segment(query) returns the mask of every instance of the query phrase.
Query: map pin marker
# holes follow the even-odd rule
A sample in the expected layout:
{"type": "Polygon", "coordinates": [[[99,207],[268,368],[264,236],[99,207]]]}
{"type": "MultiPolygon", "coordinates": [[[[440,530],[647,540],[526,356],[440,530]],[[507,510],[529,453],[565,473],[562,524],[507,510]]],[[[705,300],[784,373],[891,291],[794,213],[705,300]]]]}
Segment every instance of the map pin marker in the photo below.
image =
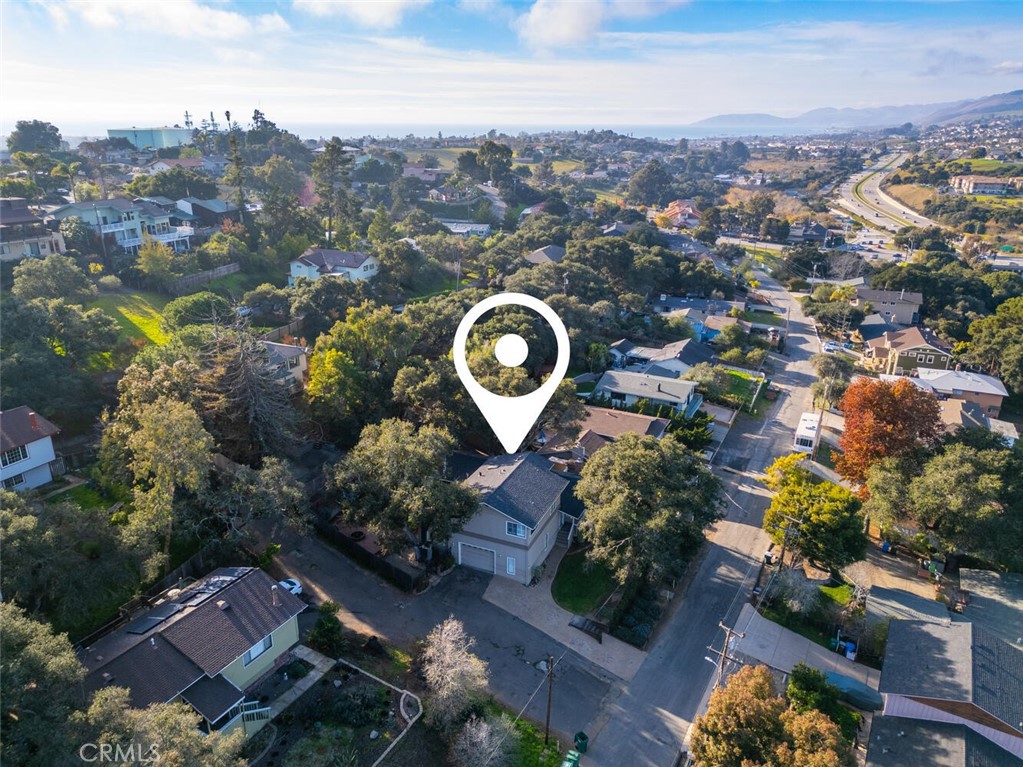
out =
{"type": "MultiPolygon", "coordinates": [[[[563,379],[568,369],[570,353],[570,342],[565,326],[553,309],[539,299],[521,293],[501,293],[484,299],[471,308],[460,322],[454,337],[453,354],[455,369],[460,379],[507,453],[516,452],[563,379]],[[476,381],[469,369],[465,349],[469,331],[482,314],[503,305],[520,305],[535,311],[543,317],[553,329],[557,343],[557,358],[554,369],[543,384],[536,391],[520,396],[501,396],[488,391],[476,381]]],[[[520,336],[507,335],[498,340],[494,353],[505,366],[515,366],[524,361],[528,348],[520,336]]]]}

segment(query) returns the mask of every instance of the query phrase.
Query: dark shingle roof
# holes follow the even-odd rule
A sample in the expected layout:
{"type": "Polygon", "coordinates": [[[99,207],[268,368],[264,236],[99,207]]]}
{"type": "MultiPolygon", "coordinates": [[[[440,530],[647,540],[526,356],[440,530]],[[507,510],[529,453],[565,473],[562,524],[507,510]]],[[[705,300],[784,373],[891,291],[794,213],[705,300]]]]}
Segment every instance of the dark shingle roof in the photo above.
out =
{"type": "Polygon", "coordinates": [[[370,257],[366,253],[359,251],[350,252],[331,249],[310,248],[298,257],[299,261],[316,267],[320,273],[329,273],[339,268],[355,268],[360,266],[370,257]]]}
{"type": "Polygon", "coordinates": [[[182,696],[188,703],[211,722],[215,722],[231,710],[230,709],[244,699],[244,693],[231,682],[222,676],[211,677],[205,675],[187,689],[182,696]]]}
{"type": "MultiPolygon", "coordinates": [[[[202,670],[179,650],[158,634],[145,641],[138,643],[89,674],[84,681],[84,689],[88,696],[106,686],[126,687],[129,691],[131,703],[134,708],[144,708],[154,703],[166,703],[204,676],[202,670]]],[[[100,658],[90,658],[96,662],[100,658]]]]}
{"type": "Polygon", "coordinates": [[[538,265],[548,263],[560,263],[566,254],[565,248],[557,245],[548,245],[537,249],[526,255],[524,259],[529,262],[538,265]]]}
{"type": "Polygon", "coordinates": [[[568,485],[568,481],[553,473],[549,462],[533,452],[491,457],[483,466],[466,480],[466,485],[480,491],[482,502],[531,529],[535,529],[553,503],[559,500],[562,492],[568,485]]]}
{"type": "Polygon", "coordinates": [[[888,716],[878,716],[873,719],[868,744],[866,767],[957,767],[1022,767],[1023,761],[962,724],[942,723],[888,716]]]}
{"type": "Polygon", "coordinates": [[[39,415],[34,413],[34,427],[33,423],[33,411],[25,405],[8,410],[0,412],[0,449],[4,452],[59,433],[60,429],[56,425],[39,415]]]}
{"type": "Polygon", "coordinates": [[[274,607],[272,601],[272,586],[277,584],[267,573],[258,569],[253,569],[164,630],[162,635],[210,676],[214,676],[258,642],[303,610],[305,605],[301,600],[283,589],[277,589],[279,606],[274,607]]]}
{"type": "Polygon", "coordinates": [[[970,623],[937,624],[928,622],[895,620],[890,625],[886,654],[878,691],[884,693],[971,703],[1023,733],[1023,653],[982,628],[970,623]]]}

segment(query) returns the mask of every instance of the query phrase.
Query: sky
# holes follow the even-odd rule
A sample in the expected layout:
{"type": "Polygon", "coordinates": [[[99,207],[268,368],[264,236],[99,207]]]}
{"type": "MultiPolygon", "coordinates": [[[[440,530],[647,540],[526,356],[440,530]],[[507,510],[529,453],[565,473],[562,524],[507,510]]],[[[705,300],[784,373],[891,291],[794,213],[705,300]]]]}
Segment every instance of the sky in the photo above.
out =
{"type": "Polygon", "coordinates": [[[186,109],[194,116],[214,114],[220,122],[226,109],[244,125],[256,107],[277,124],[304,136],[425,133],[559,128],[635,130],[642,135],[670,135],[673,128],[723,113],[768,113],[789,118],[816,107],[863,107],[955,101],[1023,88],[1023,2],[836,2],[680,0],[282,0],[267,3],[226,0],[0,0],[0,133],[8,133],[17,119],[43,119],[58,125],[64,135],[103,135],[107,128],[182,124],[186,109]]]}

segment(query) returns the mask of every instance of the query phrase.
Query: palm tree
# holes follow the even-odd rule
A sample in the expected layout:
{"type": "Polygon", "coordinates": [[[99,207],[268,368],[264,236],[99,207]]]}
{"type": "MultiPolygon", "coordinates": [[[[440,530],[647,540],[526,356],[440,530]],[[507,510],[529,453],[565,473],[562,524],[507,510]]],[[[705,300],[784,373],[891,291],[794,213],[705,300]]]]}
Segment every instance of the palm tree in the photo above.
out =
{"type": "Polygon", "coordinates": [[[82,162],[75,162],[67,163],[59,162],[50,170],[50,175],[56,177],[67,178],[69,182],[69,187],[72,197],[72,203],[76,202],[75,189],[75,178],[82,166],[82,162]]]}

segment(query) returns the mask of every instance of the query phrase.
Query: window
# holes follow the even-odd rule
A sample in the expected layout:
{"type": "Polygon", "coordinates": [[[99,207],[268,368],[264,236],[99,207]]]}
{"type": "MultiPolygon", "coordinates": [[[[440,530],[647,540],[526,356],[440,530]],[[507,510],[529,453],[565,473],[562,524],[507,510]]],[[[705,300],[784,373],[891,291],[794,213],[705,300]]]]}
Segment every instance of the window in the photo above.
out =
{"type": "Polygon", "coordinates": [[[932,364],[934,361],[934,356],[932,355],[928,355],[926,359],[927,364],[932,364]]]}
{"type": "Polygon", "coordinates": [[[22,445],[4,452],[0,458],[0,462],[4,467],[28,458],[28,454],[25,446],[22,445]]]}
{"type": "Polygon", "coordinates": [[[506,564],[506,571],[508,575],[516,575],[516,562],[515,558],[511,557],[507,557],[506,564]]]}
{"type": "Polygon", "coordinates": [[[247,666],[266,651],[272,647],[272,635],[269,635],[246,651],[243,657],[243,665],[247,666]]]}
{"type": "Polygon", "coordinates": [[[3,485],[4,489],[11,489],[19,485],[24,484],[25,480],[23,474],[17,474],[3,481],[3,485]]]}
{"type": "Polygon", "coordinates": [[[526,538],[526,529],[524,525],[513,522],[506,522],[506,533],[510,536],[520,538],[526,538]]]}

